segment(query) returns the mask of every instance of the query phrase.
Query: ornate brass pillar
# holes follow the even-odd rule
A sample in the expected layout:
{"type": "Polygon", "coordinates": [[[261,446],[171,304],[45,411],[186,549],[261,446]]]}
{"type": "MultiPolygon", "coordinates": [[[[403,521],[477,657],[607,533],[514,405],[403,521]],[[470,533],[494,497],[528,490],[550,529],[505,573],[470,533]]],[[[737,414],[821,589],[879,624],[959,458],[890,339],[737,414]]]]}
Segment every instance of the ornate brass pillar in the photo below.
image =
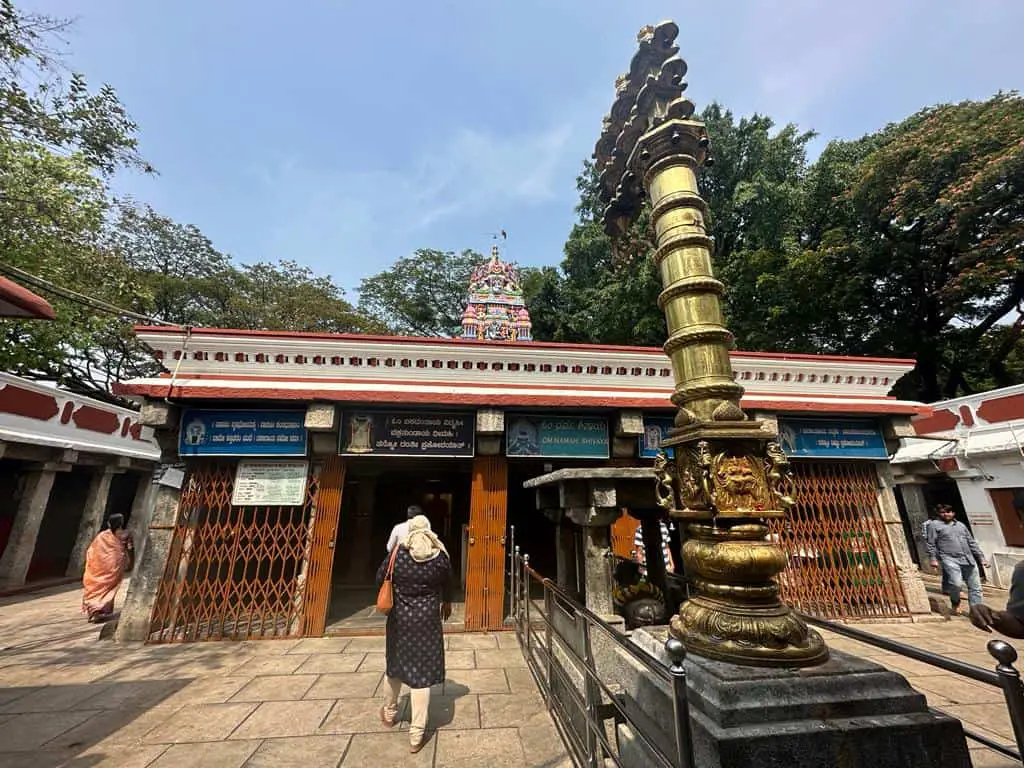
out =
{"type": "Polygon", "coordinates": [[[686,64],[675,55],[676,24],[667,21],[640,31],[640,47],[629,72],[617,81],[617,97],[595,153],[603,195],[609,204],[605,217],[606,229],[614,237],[624,234],[640,210],[644,197],[649,198],[656,245],[655,260],[664,286],[658,302],[666,317],[669,336],[664,348],[672,363],[675,379],[673,402],[679,408],[673,429],[662,447],[674,449],[674,462],[658,457],[660,504],[688,530],[682,558],[696,593],[671,621],[671,632],[696,654],[741,664],[795,666],[819,664],[829,657],[823,640],[779,600],[775,576],[787,566],[785,554],[767,538],[767,519],[783,517],[792,504],[788,462],[767,425],[748,419],[739,405],[744,389],[735,382],[728,353],[734,337],[725,329],[721,305],[722,283],[714,278],[711,262],[712,242],[706,231],[707,206],[698,193],[697,169],[708,160],[709,141],[703,123],[692,119],[694,105],[682,96],[686,64]]]}

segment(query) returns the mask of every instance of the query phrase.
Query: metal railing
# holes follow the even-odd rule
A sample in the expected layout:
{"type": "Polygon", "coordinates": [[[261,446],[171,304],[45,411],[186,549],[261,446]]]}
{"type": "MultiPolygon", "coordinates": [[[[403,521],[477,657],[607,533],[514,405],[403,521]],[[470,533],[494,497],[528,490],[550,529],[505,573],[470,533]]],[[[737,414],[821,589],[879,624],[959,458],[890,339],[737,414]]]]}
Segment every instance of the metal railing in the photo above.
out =
{"type": "Polygon", "coordinates": [[[626,725],[635,739],[642,743],[650,763],[668,768],[694,768],[683,644],[672,638],[665,645],[672,663],[666,667],[632,644],[620,630],[607,623],[529,566],[529,557],[514,546],[510,583],[512,620],[529,669],[577,766],[607,766],[607,760],[620,767],[637,764],[624,762],[619,748],[620,725],[626,725]],[[647,679],[660,680],[669,692],[673,710],[669,733],[630,714],[623,690],[614,690],[598,671],[595,644],[639,669],[647,679]]]}
{"type": "MultiPolygon", "coordinates": [[[[803,614],[802,618],[808,623],[863,643],[877,647],[981,683],[1000,688],[1003,692],[1010,720],[1013,728],[1017,749],[996,742],[984,735],[964,727],[964,735],[990,749],[1020,761],[1024,750],[1024,686],[1019,673],[1013,666],[1018,657],[1016,650],[1003,640],[995,639],[988,642],[987,649],[998,664],[994,672],[983,668],[941,656],[901,642],[869,633],[841,623],[803,614]]],[[[936,711],[946,715],[940,708],[932,707],[936,711]]]]}

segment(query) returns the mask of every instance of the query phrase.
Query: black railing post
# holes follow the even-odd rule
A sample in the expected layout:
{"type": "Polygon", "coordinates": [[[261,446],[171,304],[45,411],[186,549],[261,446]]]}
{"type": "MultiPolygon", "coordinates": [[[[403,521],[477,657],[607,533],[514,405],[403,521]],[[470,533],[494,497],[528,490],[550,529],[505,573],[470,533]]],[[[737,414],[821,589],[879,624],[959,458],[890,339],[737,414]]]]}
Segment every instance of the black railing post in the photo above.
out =
{"type": "Polygon", "coordinates": [[[520,558],[518,545],[514,545],[511,556],[512,560],[510,581],[511,605],[512,618],[514,627],[519,627],[520,612],[520,608],[518,588],[518,580],[519,560],[520,558]]]}
{"type": "Polygon", "coordinates": [[[529,591],[530,587],[529,564],[529,554],[523,554],[522,559],[522,587],[524,591],[524,634],[525,644],[524,653],[526,654],[528,663],[531,657],[531,636],[532,632],[531,628],[530,607],[531,601],[529,591]]]}
{"type": "MultiPolygon", "coordinates": [[[[542,582],[544,593],[544,610],[546,615],[545,630],[546,663],[545,667],[547,683],[549,691],[553,691],[553,647],[552,624],[554,620],[553,605],[553,594],[546,579],[542,582]]],[[[549,710],[551,705],[549,700],[549,710]]]]}
{"type": "Polygon", "coordinates": [[[673,636],[666,641],[666,649],[671,659],[670,672],[672,680],[672,697],[676,748],[675,753],[678,768],[693,768],[694,764],[687,693],[687,684],[685,666],[685,648],[682,642],[673,636]]]}
{"type": "Polygon", "coordinates": [[[596,664],[593,653],[589,618],[577,612],[575,619],[582,622],[583,658],[584,663],[583,676],[586,713],[586,744],[590,765],[596,768],[604,764],[603,756],[603,749],[599,749],[599,742],[595,729],[603,726],[603,722],[598,716],[598,707],[600,703],[600,692],[593,678],[597,675],[596,664]]]}
{"type": "Polygon", "coordinates": [[[1019,673],[1013,666],[1018,657],[1016,650],[1003,640],[993,639],[987,643],[988,652],[998,661],[996,670],[1005,698],[1019,752],[1024,755],[1024,686],[1019,673]]]}

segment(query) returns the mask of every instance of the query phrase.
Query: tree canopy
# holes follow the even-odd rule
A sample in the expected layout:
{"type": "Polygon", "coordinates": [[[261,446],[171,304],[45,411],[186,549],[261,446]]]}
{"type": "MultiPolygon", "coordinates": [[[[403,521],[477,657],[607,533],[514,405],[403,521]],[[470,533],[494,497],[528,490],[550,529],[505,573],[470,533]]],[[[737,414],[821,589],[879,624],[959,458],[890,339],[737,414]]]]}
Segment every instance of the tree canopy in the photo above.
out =
{"type": "Polygon", "coordinates": [[[10,0],[0,0],[0,263],[27,272],[55,288],[48,296],[57,314],[54,322],[0,320],[0,368],[19,375],[54,381],[73,390],[107,399],[116,380],[155,372],[160,367],[134,337],[130,318],[67,299],[67,289],[131,313],[174,324],[270,329],[377,332],[384,328],[355,309],[332,279],[290,261],[236,264],[194,226],[177,222],[131,200],[115,200],[107,181],[117,169],[153,170],[137,153],[137,128],[111,86],[91,92],[82,74],[66,74],[58,49],[66,22],[18,10],[10,0]]]}
{"type": "Polygon", "coordinates": [[[402,335],[425,336],[457,336],[461,331],[461,320],[472,270],[484,260],[483,255],[468,249],[458,252],[429,249],[419,249],[410,256],[399,258],[390,268],[363,280],[359,288],[359,309],[386,326],[390,332],[402,335]]]}
{"type": "MultiPolygon", "coordinates": [[[[1024,234],[1024,101],[1014,92],[978,102],[938,105],[857,140],[830,142],[813,164],[807,161],[807,145],[814,135],[789,124],[777,130],[768,116],[737,119],[715,103],[702,113],[712,139],[716,163],[701,172],[701,191],[709,204],[717,273],[726,285],[725,306],[729,324],[742,348],[752,350],[913,357],[917,368],[896,389],[903,396],[930,400],[1021,382],[1024,275],[1020,258],[1024,234]]],[[[649,223],[642,218],[617,250],[597,224],[596,180],[588,163],[579,179],[579,220],[570,233],[560,271],[544,284],[559,297],[530,308],[537,328],[557,340],[630,344],[662,343],[666,331],[655,300],[661,286],[651,263],[649,223]]]]}

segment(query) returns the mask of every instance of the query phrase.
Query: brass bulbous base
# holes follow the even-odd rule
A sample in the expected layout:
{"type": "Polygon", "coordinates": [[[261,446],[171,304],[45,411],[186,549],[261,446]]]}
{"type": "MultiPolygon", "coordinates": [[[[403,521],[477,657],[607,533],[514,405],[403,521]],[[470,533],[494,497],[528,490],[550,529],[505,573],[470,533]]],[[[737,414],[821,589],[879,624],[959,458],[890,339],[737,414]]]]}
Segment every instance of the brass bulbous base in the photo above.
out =
{"type": "Polygon", "coordinates": [[[815,666],[828,660],[829,652],[821,636],[809,627],[788,607],[776,601],[773,605],[743,605],[734,601],[726,602],[704,596],[697,596],[684,603],[670,624],[671,634],[682,641],[688,652],[713,659],[740,665],[786,667],[815,666]]]}
{"type": "Polygon", "coordinates": [[[691,524],[688,529],[691,537],[683,547],[684,564],[698,595],[682,605],[678,615],[671,620],[671,631],[689,651],[706,657],[738,664],[762,666],[813,666],[828,660],[828,650],[822,638],[778,599],[778,587],[773,578],[786,564],[785,554],[773,543],[764,538],[768,528],[762,523],[744,521],[730,525],[691,524]]]}

